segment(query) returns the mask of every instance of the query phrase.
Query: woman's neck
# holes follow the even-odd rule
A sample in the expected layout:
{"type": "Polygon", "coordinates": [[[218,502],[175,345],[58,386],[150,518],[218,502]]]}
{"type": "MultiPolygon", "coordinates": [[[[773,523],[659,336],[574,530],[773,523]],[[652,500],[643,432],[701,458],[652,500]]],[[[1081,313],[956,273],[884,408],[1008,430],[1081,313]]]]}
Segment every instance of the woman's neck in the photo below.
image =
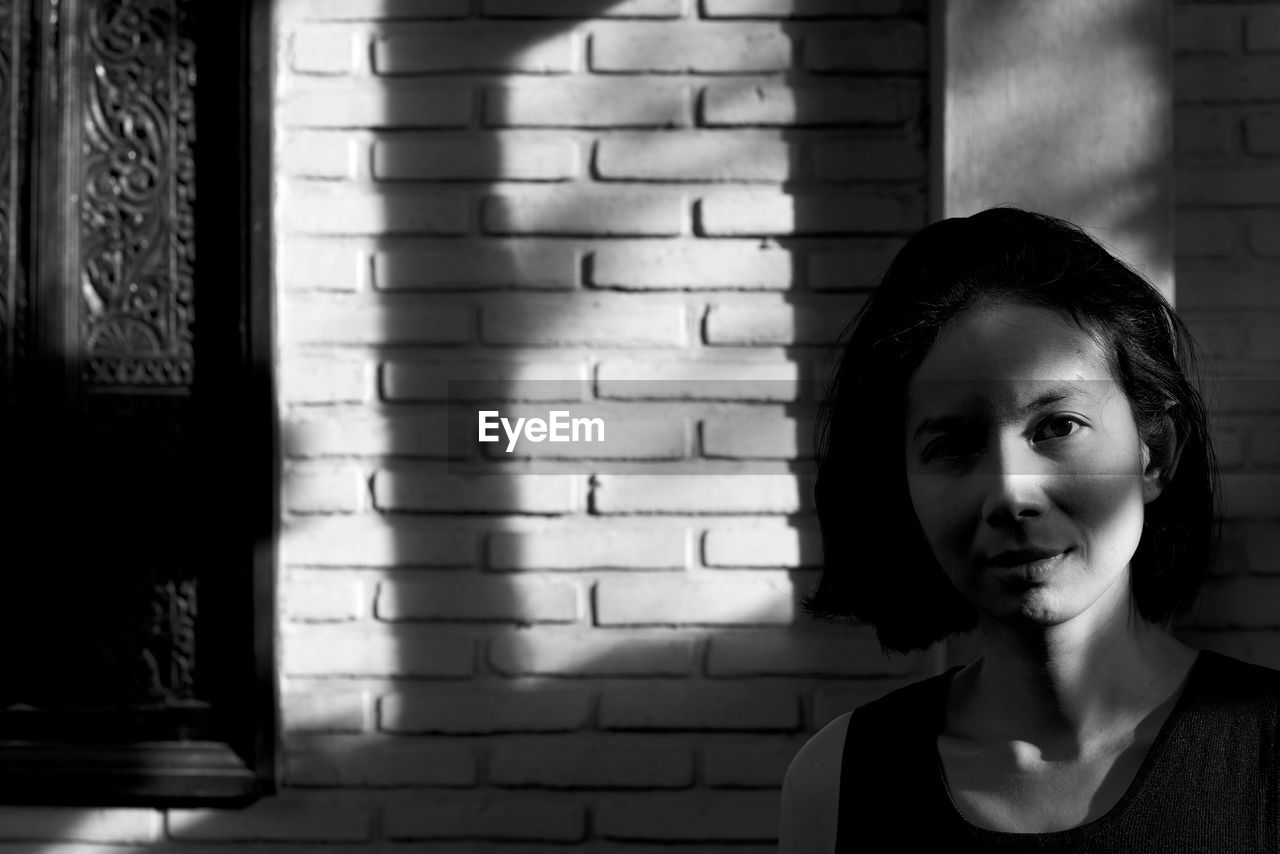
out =
{"type": "Polygon", "coordinates": [[[948,730],[964,738],[1024,742],[1063,757],[1084,756],[1105,749],[1132,732],[1138,722],[1178,690],[1197,653],[1164,631],[1125,609],[1116,609],[1106,621],[1071,621],[1057,626],[1023,629],[1001,624],[983,624],[985,655],[955,676],[948,700],[948,730]]]}

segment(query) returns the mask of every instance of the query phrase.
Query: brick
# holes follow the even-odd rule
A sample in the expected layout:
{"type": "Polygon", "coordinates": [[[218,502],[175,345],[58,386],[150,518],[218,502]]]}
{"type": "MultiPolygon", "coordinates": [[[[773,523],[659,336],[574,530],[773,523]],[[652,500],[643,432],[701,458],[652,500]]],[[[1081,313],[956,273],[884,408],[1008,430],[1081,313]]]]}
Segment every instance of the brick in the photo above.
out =
{"type": "Polygon", "coordinates": [[[753,362],[674,361],[651,359],[629,359],[620,357],[608,359],[598,364],[596,378],[596,394],[603,398],[653,400],[735,400],[790,401],[798,398],[799,380],[799,367],[793,362],[753,362]]]}
{"type": "Polygon", "coordinates": [[[574,177],[578,170],[578,150],[573,140],[521,137],[491,137],[472,137],[443,140],[429,139],[389,139],[376,142],[373,149],[373,176],[380,180],[489,181],[496,180],[529,181],[559,181],[574,177]]]}
{"type": "Polygon", "coordinates": [[[608,839],[647,840],[681,840],[753,841],[776,840],[778,831],[778,794],[722,794],[686,793],[674,798],[652,796],[627,800],[613,799],[599,803],[595,811],[596,832],[608,839]]]}
{"type": "Polygon", "coordinates": [[[361,509],[367,488],[362,472],[355,467],[345,467],[338,469],[312,470],[288,469],[284,474],[282,488],[284,510],[294,513],[354,513],[361,509]]]}
{"type": "Polygon", "coordinates": [[[406,248],[383,248],[373,256],[373,285],[380,290],[427,290],[436,291],[499,288],[542,289],[571,289],[576,285],[579,265],[576,252],[570,247],[537,243],[504,244],[487,241],[483,243],[468,243],[460,247],[420,249],[406,248]]]}
{"type": "Polygon", "coordinates": [[[1245,149],[1252,154],[1269,155],[1280,154],[1280,110],[1260,110],[1249,115],[1245,120],[1245,149]]]}
{"type": "Polygon", "coordinates": [[[715,303],[709,306],[704,324],[705,343],[716,345],[744,345],[755,346],[826,345],[836,343],[863,303],[864,297],[859,294],[831,299],[809,299],[800,304],[772,299],[715,303]]]}
{"type": "Polygon", "coordinates": [[[1280,505],[1280,475],[1269,475],[1245,473],[1225,473],[1222,478],[1225,509],[1222,518],[1274,518],[1280,505]]]}
{"type": "Polygon", "coordinates": [[[281,608],[285,620],[300,622],[341,622],[354,620],[365,615],[368,609],[365,586],[359,579],[346,577],[329,577],[328,573],[293,573],[285,579],[280,598],[281,608]]]}
{"type": "Polygon", "coordinates": [[[818,179],[829,181],[855,181],[862,182],[885,181],[920,181],[926,174],[925,153],[921,145],[905,138],[858,139],[817,142],[812,148],[813,173],[818,179]]]}
{"type": "Polygon", "coordinates": [[[465,17],[470,13],[472,0],[430,0],[429,4],[418,0],[291,0],[289,7],[290,17],[306,18],[372,20],[407,18],[452,18],[465,17]]]}
{"type": "Polygon", "coordinates": [[[734,73],[783,71],[790,69],[792,48],[788,35],[775,26],[707,24],[695,25],[657,25],[629,24],[622,27],[599,27],[593,33],[590,45],[590,67],[592,71],[615,72],[734,73]]]}
{"type": "Polygon", "coordinates": [[[508,795],[500,801],[445,802],[441,798],[429,803],[391,804],[384,808],[384,831],[391,840],[450,839],[541,840],[563,842],[581,841],[586,836],[586,816],[584,806],[578,803],[548,799],[544,796],[532,799],[508,795]]]}
{"type": "Polygon", "coordinates": [[[319,693],[294,691],[285,693],[282,698],[282,721],[286,733],[357,733],[369,730],[372,722],[370,697],[365,693],[349,691],[319,693]]]}
{"type": "Polygon", "coordinates": [[[574,33],[559,33],[540,27],[458,24],[454,25],[434,25],[421,29],[403,26],[373,43],[373,67],[377,74],[415,74],[472,71],[537,73],[560,73],[573,71],[578,50],[574,33]]]}
{"type": "Polygon", "coordinates": [[[648,574],[606,578],[597,582],[594,593],[595,623],[602,626],[643,625],[783,625],[791,624],[795,611],[795,594],[787,581],[756,578],[732,579],[718,577],[710,579],[648,574]]]}
{"type": "Polygon", "coordinates": [[[920,0],[861,0],[854,6],[846,0],[700,0],[703,17],[714,18],[782,18],[837,17],[920,14],[923,7],[920,0]]]}
{"type": "Polygon", "coordinates": [[[609,80],[567,78],[553,81],[527,80],[512,81],[486,89],[484,101],[484,123],[491,127],[577,127],[600,128],[637,127],[675,127],[690,124],[691,99],[688,85],[681,81],[645,80],[643,87],[628,78],[609,80]]]}
{"type": "Polygon", "coordinates": [[[655,747],[645,744],[614,746],[610,744],[565,744],[558,740],[518,738],[497,743],[490,754],[489,779],[497,786],[535,786],[549,788],[587,789],[594,788],[634,788],[645,789],[684,788],[692,785],[694,776],[692,752],[688,749],[655,747]]]}
{"type": "Polygon", "coordinates": [[[356,44],[353,32],[347,27],[320,26],[304,26],[294,32],[290,40],[292,71],[304,74],[320,74],[339,75],[351,73],[355,69],[356,44]]]}
{"type": "Polygon", "coordinates": [[[561,474],[520,474],[446,475],[437,468],[417,469],[402,467],[394,469],[382,469],[375,473],[373,483],[374,506],[379,510],[394,511],[458,513],[463,512],[557,514],[577,512],[582,504],[581,478],[577,475],[561,474]]]}
{"type": "Polygon", "coordinates": [[[1280,100],[1280,58],[1268,56],[1192,56],[1183,58],[1174,65],[1174,92],[1176,101],[1185,102],[1229,103],[1236,102],[1280,100]]]}
{"type": "Polygon", "coordinates": [[[1273,525],[1263,525],[1249,531],[1246,537],[1245,555],[1247,571],[1259,573],[1280,574],[1280,537],[1280,530],[1273,525]]]}
{"type": "Polygon", "coordinates": [[[276,277],[282,288],[289,290],[322,290],[355,292],[365,287],[368,258],[362,251],[345,242],[328,239],[315,240],[282,240],[276,244],[276,277]]]}
{"type": "Polygon", "coordinates": [[[591,285],[630,290],[669,289],[693,290],[700,289],[787,290],[793,286],[796,262],[791,252],[760,247],[757,241],[676,242],[672,241],[646,242],[600,247],[592,253],[589,268],[591,285]]]}
{"type": "Polygon", "coordinates": [[[129,844],[150,843],[157,840],[160,826],[160,813],[152,809],[24,806],[2,806],[0,810],[0,840],[39,840],[65,842],[81,841],[101,844],[114,843],[129,844]]]}
{"type": "Polygon", "coordinates": [[[727,744],[707,746],[701,750],[701,762],[703,781],[706,786],[721,788],[780,788],[786,772],[800,745],[789,741],[780,743],[727,744]]]}
{"type": "Polygon", "coordinates": [[[278,161],[286,174],[304,178],[331,179],[349,179],[356,175],[357,142],[343,135],[326,132],[292,132],[285,137],[278,161]]]}
{"type": "Polygon", "coordinates": [[[562,18],[678,18],[682,14],[684,0],[621,0],[602,7],[597,0],[481,0],[481,13],[487,16],[529,18],[541,17],[562,18]]]}
{"type": "Polygon", "coordinates": [[[562,677],[635,676],[681,676],[690,674],[694,666],[695,640],[691,638],[603,635],[597,631],[580,634],[550,634],[524,631],[517,634],[497,637],[490,642],[489,663],[494,670],[506,676],[541,675],[562,677]]]}
{"type": "Polygon", "coordinates": [[[414,302],[391,298],[375,301],[364,298],[319,298],[298,296],[285,301],[280,313],[283,339],[292,344],[335,344],[358,345],[415,344],[461,344],[470,340],[473,333],[473,310],[466,305],[414,302]]]}
{"type": "Polygon", "coordinates": [[[902,675],[911,671],[912,661],[902,656],[887,659],[882,653],[877,639],[871,632],[852,637],[832,636],[807,636],[774,632],[757,634],[716,637],[710,639],[707,660],[707,674],[713,677],[733,677],[774,675],[797,676],[853,676],[902,675]]]}
{"type": "Polygon", "coordinates": [[[1280,579],[1272,577],[1246,577],[1248,578],[1215,579],[1206,584],[1194,609],[1191,624],[1202,627],[1262,629],[1280,627],[1280,579]]]}
{"type": "Polygon", "coordinates": [[[295,353],[282,360],[280,385],[283,399],[290,403],[358,403],[364,401],[368,393],[372,373],[366,360],[335,355],[313,356],[303,356],[295,353]]]}
{"type": "Polygon", "coordinates": [[[302,746],[290,745],[287,756],[286,784],[292,787],[386,787],[412,786],[471,787],[478,783],[477,763],[473,748],[469,745],[436,743],[417,738],[396,738],[357,736],[338,736],[309,740],[302,746]]]}
{"type": "Polygon", "coordinates": [[[1247,50],[1251,52],[1275,52],[1280,51],[1280,12],[1273,8],[1260,8],[1249,12],[1245,20],[1245,45],[1247,50]]]}
{"type": "Polygon", "coordinates": [[[579,620],[582,611],[580,589],[572,583],[515,577],[484,577],[468,573],[450,574],[415,582],[381,582],[378,587],[375,611],[377,619],[391,621],[424,620],[469,622],[570,623],[579,620]]]}
{"type": "Polygon", "coordinates": [[[1174,112],[1174,139],[1177,162],[1184,163],[1192,158],[1219,159],[1229,155],[1239,134],[1239,120],[1237,115],[1227,109],[1217,106],[1197,106],[1180,105],[1174,112]]]}
{"type": "Polygon", "coordinates": [[[474,110],[474,92],[467,86],[428,87],[417,81],[380,81],[376,84],[314,87],[281,93],[275,109],[279,122],[286,127],[359,128],[460,128],[470,125],[474,110]]]}
{"type": "MultiPolygon", "coordinates": [[[[1198,206],[1230,207],[1280,204],[1280,171],[1270,167],[1264,168],[1247,168],[1180,170],[1177,175],[1176,188],[1176,203],[1179,207],[1198,206]]],[[[1280,76],[1280,65],[1276,70],[1280,76]]]]}
{"type": "Polygon", "coordinates": [[[769,191],[726,191],[701,199],[698,208],[698,222],[701,233],[710,236],[720,236],[878,233],[902,231],[912,228],[920,217],[920,204],[905,204],[903,198],[886,195],[855,195],[847,193],[825,195],[807,194],[792,195],[769,191]]]}
{"type": "Polygon", "coordinates": [[[483,227],[486,233],[503,235],[584,235],[653,236],[677,236],[684,230],[684,203],[680,196],[636,191],[606,193],[582,191],[568,197],[562,192],[552,195],[530,192],[485,198],[482,210],[483,227]]]}
{"type": "Polygon", "coordinates": [[[791,527],[768,527],[753,525],[713,527],[707,530],[702,543],[703,560],[707,566],[724,567],[795,568],[820,565],[821,560],[821,544],[817,531],[809,528],[801,530],[791,527]]]}
{"type": "Polygon", "coordinates": [[[1244,458],[1243,450],[1244,438],[1240,430],[1233,426],[1217,424],[1212,424],[1210,430],[1217,465],[1223,470],[1237,468],[1242,465],[1244,458]]]}
{"type": "Polygon", "coordinates": [[[633,730],[793,731],[800,726],[800,702],[794,691],[786,688],[762,688],[758,686],[704,686],[687,683],[678,685],[651,683],[643,686],[610,688],[601,695],[599,714],[602,729],[633,730]]]}
{"type": "Polygon", "coordinates": [[[1241,22],[1238,13],[1233,9],[1218,7],[1199,7],[1177,6],[1172,9],[1171,22],[1171,41],[1174,52],[1179,54],[1198,53],[1229,53],[1237,49],[1240,41],[1241,22]]]}
{"type": "Polygon", "coordinates": [[[1280,317],[1274,316],[1252,324],[1249,333],[1249,357],[1255,361],[1280,361],[1280,328],[1280,317]]]}
{"type": "Polygon", "coordinates": [[[797,176],[798,168],[794,145],[772,133],[745,131],[731,133],[722,131],[690,132],[632,132],[608,135],[596,144],[595,171],[601,179],[612,180],[781,182],[797,176]]]}
{"type": "Polygon", "coordinates": [[[905,685],[910,680],[892,679],[842,681],[836,686],[819,688],[814,695],[814,714],[813,729],[819,729],[840,715],[880,698],[905,685]]]}
{"type": "Polygon", "coordinates": [[[172,809],[167,812],[166,828],[170,838],[180,841],[263,842],[287,841],[342,842],[364,842],[370,839],[370,818],[367,806],[333,800],[315,800],[296,797],[266,798],[240,810],[198,809],[172,809]]]}
{"type": "Polygon", "coordinates": [[[1184,257],[1221,257],[1229,254],[1236,244],[1235,228],[1229,218],[1220,211],[1196,211],[1179,211],[1175,219],[1175,237],[1176,255],[1184,257]]]}
{"type": "Polygon", "coordinates": [[[475,562],[476,545],[473,533],[451,527],[446,529],[408,520],[389,521],[351,517],[287,522],[284,529],[285,562],[298,565],[333,566],[468,566],[475,562]]]}
{"type": "MultiPolygon", "coordinates": [[[[810,288],[819,291],[834,290],[867,289],[875,286],[903,244],[901,240],[862,240],[841,242],[849,248],[817,252],[810,256],[808,278],[810,288]]],[[[910,215],[923,215],[921,211],[911,210],[910,215]]]]}
{"type": "Polygon", "coordinates": [[[585,689],[536,688],[525,691],[515,690],[506,691],[475,689],[387,695],[381,699],[379,713],[380,728],[385,731],[403,733],[425,733],[474,734],[510,732],[558,732],[582,729],[589,721],[591,710],[591,696],[585,689]]]}
{"type": "Polygon", "coordinates": [[[904,72],[923,71],[926,66],[926,34],[923,26],[915,22],[899,21],[865,22],[836,25],[824,25],[819,29],[808,29],[804,38],[803,65],[810,70],[824,72],[880,72],[891,71],[904,72]]]}
{"type": "Polygon", "coordinates": [[[1256,464],[1271,467],[1280,466],[1280,423],[1273,421],[1268,421],[1256,425],[1251,432],[1251,457],[1256,464]]]}
{"type": "Polygon", "coordinates": [[[765,416],[761,417],[732,417],[704,419],[701,423],[701,443],[703,455],[712,458],[760,459],[781,459],[792,460],[812,457],[813,421],[798,421],[791,418],[765,416]]]}
{"type": "Polygon", "coordinates": [[[1196,312],[1188,312],[1181,315],[1191,330],[1197,342],[1215,359],[1219,360],[1236,357],[1242,350],[1245,337],[1244,329],[1237,319],[1196,312]]]}
{"type": "Polygon", "coordinates": [[[793,474],[673,475],[618,474],[597,476],[591,503],[595,512],[604,514],[629,513],[678,514],[720,513],[781,514],[799,512],[808,505],[810,489],[793,474]]]}
{"type": "Polygon", "coordinates": [[[580,360],[512,360],[507,361],[435,363],[384,362],[381,378],[382,397],[391,401],[535,400],[556,401],[581,401],[589,395],[589,382],[586,364],[580,360]]]}
{"type": "Polygon", "coordinates": [[[596,345],[608,347],[634,346],[681,347],[686,341],[686,316],[683,304],[646,298],[642,301],[568,298],[518,302],[511,300],[481,308],[481,338],[485,343],[504,345],[596,345]]]}
{"type": "Polygon", "coordinates": [[[1280,280],[1280,262],[1254,260],[1225,262],[1218,260],[1188,259],[1178,264],[1178,311],[1186,309],[1205,309],[1244,308],[1249,310],[1280,305],[1280,291],[1270,283],[1280,280]]]}
{"type": "Polygon", "coordinates": [[[470,638],[451,636],[435,636],[402,627],[393,632],[377,629],[317,625],[292,627],[283,634],[282,669],[291,676],[344,676],[365,677],[384,676],[467,677],[474,672],[473,642],[470,638]]]}
{"type": "Polygon", "coordinates": [[[1217,380],[1212,400],[1215,420],[1227,413],[1255,413],[1274,414],[1276,407],[1276,401],[1280,399],[1280,382],[1273,376],[1261,375],[1234,377],[1222,377],[1217,380]]]}
{"type": "Polygon", "coordinates": [[[492,569],[509,570],[652,569],[683,569],[688,562],[686,533],[683,528],[654,527],[631,530],[612,524],[587,527],[579,526],[550,531],[524,532],[496,532],[490,535],[488,543],[488,564],[492,569]]]}
{"type": "Polygon", "coordinates": [[[318,416],[303,413],[291,415],[283,424],[283,447],[286,457],[317,458],[341,456],[393,456],[446,458],[450,451],[448,427],[445,411],[414,415],[403,415],[391,413],[367,413],[358,410],[338,413],[326,412],[318,416]]]}
{"type": "Polygon", "coordinates": [[[736,81],[708,86],[702,93],[701,124],[714,127],[759,126],[786,126],[898,125],[921,116],[924,106],[922,88],[914,82],[861,80],[856,84],[788,85],[768,80],[736,81]]]}
{"type": "Polygon", "coordinates": [[[278,202],[277,219],[291,233],[319,235],[384,235],[393,234],[460,235],[467,233],[470,226],[470,210],[467,199],[434,191],[430,193],[372,193],[341,191],[320,192],[314,189],[281,192],[278,202]]]}

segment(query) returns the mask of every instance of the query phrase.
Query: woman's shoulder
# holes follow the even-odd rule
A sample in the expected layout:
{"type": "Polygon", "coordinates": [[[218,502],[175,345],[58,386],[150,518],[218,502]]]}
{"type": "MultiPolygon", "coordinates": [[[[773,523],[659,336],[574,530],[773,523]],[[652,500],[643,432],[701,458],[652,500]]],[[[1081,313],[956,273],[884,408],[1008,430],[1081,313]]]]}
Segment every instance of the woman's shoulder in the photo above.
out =
{"type": "Polygon", "coordinates": [[[862,736],[880,729],[878,722],[900,722],[916,714],[928,712],[928,697],[950,673],[945,673],[902,686],[833,719],[807,740],[793,758],[784,778],[782,801],[781,851],[833,851],[840,803],[842,768],[846,742],[852,729],[862,736]]]}
{"type": "Polygon", "coordinates": [[[783,782],[780,822],[780,854],[795,852],[833,851],[835,846],[844,742],[852,712],[845,712],[824,726],[803,744],[790,763],[783,782]]]}

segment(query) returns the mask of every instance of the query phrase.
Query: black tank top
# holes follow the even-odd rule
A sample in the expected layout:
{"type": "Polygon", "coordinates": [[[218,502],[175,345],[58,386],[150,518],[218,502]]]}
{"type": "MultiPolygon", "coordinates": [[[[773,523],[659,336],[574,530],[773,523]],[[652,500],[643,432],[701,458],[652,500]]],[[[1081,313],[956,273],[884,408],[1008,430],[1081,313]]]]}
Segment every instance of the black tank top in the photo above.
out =
{"type": "Polygon", "coordinates": [[[895,851],[1087,852],[1159,852],[1165,854],[1188,852],[1280,852],[1280,672],[1205,650],[1199,654],[1173,707],[1125,794],[1105,815],[1078,827],[1047,833],[1023,834],[988,830],[969,823],[956,807],[947,788],[935,741],[942,729],[948,684],[960,667],[907,686],[856,710],[850,720],[843,754],[836,843],[837,854],[895,851]]]}

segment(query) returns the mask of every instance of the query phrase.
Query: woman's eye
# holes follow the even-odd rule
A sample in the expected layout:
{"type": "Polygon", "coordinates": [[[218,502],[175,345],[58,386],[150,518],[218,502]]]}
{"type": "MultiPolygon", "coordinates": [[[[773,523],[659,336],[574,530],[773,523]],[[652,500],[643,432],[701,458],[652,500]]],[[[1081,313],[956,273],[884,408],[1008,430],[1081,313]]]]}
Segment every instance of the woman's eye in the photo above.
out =
{"type": "Polygon", "coordinates": [[[971,452],[972,440],[959,437],[948,437],[935,442],[926,449],[924,457],[925,462],[936,458],[949,459],[959,459],[971,452]]]}
{"type": "Polygon", "coordinates": [[[1077,419],[1066,416],[1055,416],[1045,421],[1037,435],[1047,430],[1046,438],[1053,439],[1065,438],[1075,433],[1083,424],[1077,419]]]}

